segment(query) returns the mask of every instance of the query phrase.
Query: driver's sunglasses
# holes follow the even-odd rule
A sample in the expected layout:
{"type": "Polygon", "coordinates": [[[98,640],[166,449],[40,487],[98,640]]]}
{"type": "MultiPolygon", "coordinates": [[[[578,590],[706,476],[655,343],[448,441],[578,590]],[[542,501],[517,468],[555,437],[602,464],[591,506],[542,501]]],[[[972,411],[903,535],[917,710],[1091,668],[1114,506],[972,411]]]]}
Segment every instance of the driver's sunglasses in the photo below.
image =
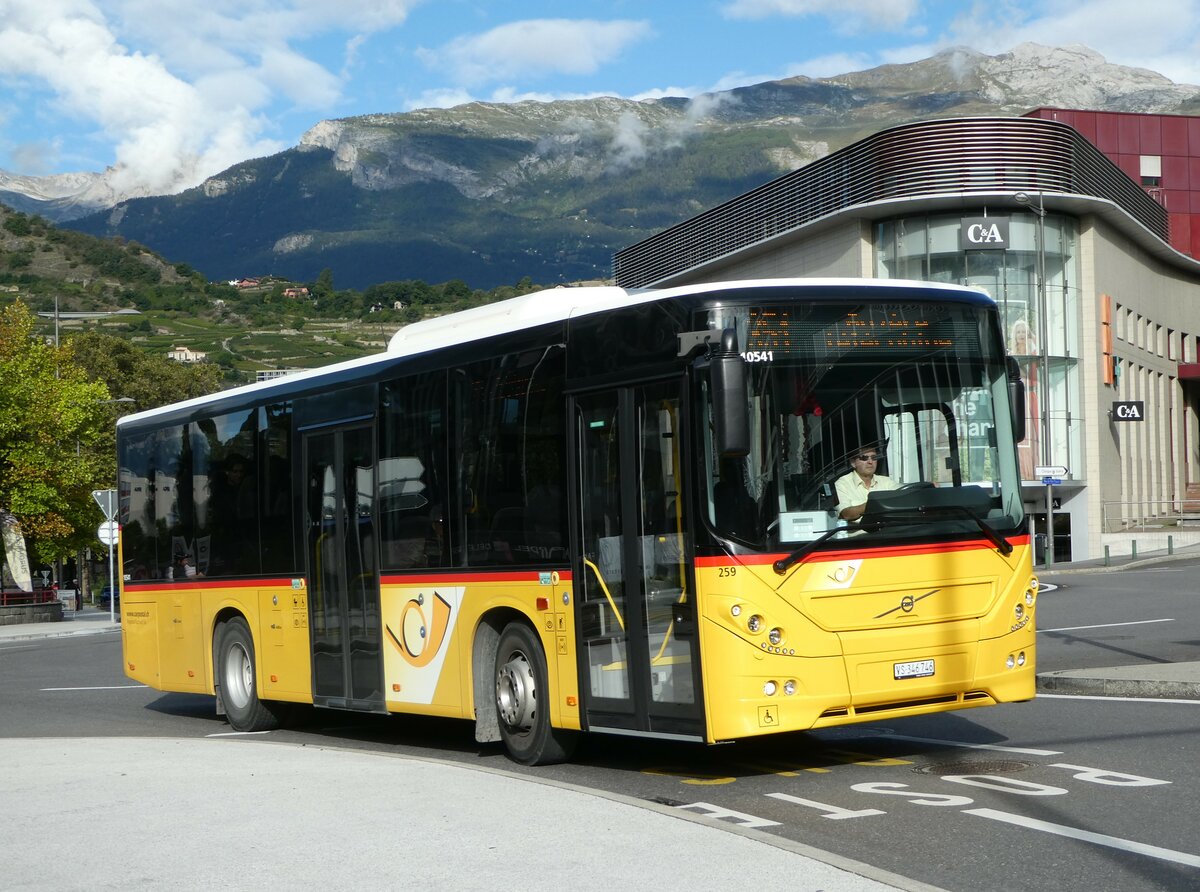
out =
{"type": "Polygon", "coordinates": [[[878,461],[880,457],[877,453],[864,453],[856,456],[857,461],[872,462],[878,461]]]}

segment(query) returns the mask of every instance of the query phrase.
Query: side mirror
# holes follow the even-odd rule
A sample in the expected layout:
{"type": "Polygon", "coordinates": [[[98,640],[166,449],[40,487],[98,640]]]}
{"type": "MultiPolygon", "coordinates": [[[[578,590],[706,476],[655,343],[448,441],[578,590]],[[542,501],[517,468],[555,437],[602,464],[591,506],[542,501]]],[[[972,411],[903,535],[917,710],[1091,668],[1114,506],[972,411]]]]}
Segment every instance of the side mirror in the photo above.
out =
{"type": "Polygon", "coordinates": [[[714,423],[717,453],[722,457],[731,458],[745,457],[750,451],[750,440],[746,383],[745,363],[739,352],[735,329],[725,329],[722,333],[720,348],[712,354],[710,361],[710,377],[713,393],[714,423]]]}
{"type": "Polygon", "coordinates": [[[1015,442],[1023,442],[1026,437],[1027,398],[1025,381],[1021,377],[1019,364],[1015,358],[1008,356],[1006,360],[1008,391],[1015,442]]]}

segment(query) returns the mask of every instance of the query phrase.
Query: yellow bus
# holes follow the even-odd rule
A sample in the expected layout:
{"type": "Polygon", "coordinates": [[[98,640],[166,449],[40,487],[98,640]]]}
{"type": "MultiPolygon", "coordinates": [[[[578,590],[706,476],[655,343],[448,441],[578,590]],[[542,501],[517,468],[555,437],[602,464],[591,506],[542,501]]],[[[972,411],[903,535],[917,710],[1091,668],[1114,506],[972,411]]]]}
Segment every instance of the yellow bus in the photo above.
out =
{"type": "Polygon", "coordinates": [[[283,377],[125,417],[119,423],[123,655],[126,675],[157,689],[210,695],[235,730],[264,730],[284,721],[293,704],[378,713],[413,713],[473,720],[478,742],[501,742],[513,759],[530,765],[567,759],[580,732],[598,732],[714,743],[759,735],[1032,699],[1036,594],[1015,444],[1024,436],[1024,384],[1004,349],[996,304],[981,291],[917,282],[799,279],[731,282],[639,291],[609,287],[552,289],[403,327],[377,356],[283,377]],[[854,474],[867,501],[849,505],[854,474]]]}

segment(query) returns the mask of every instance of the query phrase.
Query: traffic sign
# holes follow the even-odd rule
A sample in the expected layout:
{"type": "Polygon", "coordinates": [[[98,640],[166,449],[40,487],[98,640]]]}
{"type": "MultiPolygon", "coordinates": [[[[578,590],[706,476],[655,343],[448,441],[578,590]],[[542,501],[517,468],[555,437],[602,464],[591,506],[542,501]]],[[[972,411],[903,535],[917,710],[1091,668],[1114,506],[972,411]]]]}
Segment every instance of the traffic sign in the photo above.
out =
{"type": "Polygon", "coordinates": [[[114,489],[92,491],[92,495],[107,521],[112,521],[116,515],[117,509],[117,491],[114,489]]]}
{"type": "Polygon", "coordinates": [[[1048,486],[1054,486],[1061,485],[1063,481],[1059,478],[1048,476],[1042,477],[1042,484],[1048,486]]]}
{"type": "Polygon", "coordinates": [[[1034,466],[1034,476],[1041,477],[1065,477],[1068,473],[1068,468],[1064,466],[1052,465],[1034,466]]]}
{"type": "Polygon", "coordinates": [[[113,520],[109,520],[99,526],[97,531],[97,535],[102,544],[109,547],[115,546],[118,540],[119,526],[117,522],[113,520]]]}

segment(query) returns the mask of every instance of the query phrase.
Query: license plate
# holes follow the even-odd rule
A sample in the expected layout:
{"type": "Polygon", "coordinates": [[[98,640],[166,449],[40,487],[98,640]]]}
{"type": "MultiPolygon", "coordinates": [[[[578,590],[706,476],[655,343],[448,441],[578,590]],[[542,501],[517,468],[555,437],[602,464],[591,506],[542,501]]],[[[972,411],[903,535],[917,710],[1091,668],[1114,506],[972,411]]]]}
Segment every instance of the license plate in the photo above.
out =
{"type": "Polygon", "coordinates": [[[894,663],[894,679],[917,678],[935,675],[935,665],[933,659],[917,661],[894,663]]]}

